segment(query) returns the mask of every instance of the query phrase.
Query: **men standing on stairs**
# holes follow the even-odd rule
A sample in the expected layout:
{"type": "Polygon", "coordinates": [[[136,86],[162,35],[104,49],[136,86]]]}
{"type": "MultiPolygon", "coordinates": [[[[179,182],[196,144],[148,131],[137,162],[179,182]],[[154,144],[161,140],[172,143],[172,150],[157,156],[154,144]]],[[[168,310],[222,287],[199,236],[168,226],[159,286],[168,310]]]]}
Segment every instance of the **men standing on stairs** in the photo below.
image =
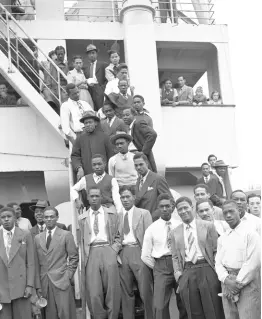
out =
{"type": "MultiPolygon", "coordinates": [[[[93,173],[85,176],[80,179],[80,181],[75,184],[71,189],[71,199],[75,201],[77,209],[81,209],[83,206],[83,202],[79,199],[79,195],[78,193],[82,190],[86,190],[87,194],[90,187],[97,186],[101,191],[102,201],[101,199],[101,204],[111,210],[115,211],[120,212],[122,208],[122,205],[120,199],[119,191],[119,187],[116,179],[105,172],[106,162],[102,155],[98,154],[94,154],[92,158],[92,163],[93,173]]],[[[90,203],[86,203],[89,207],[90,203]]]]}
{"type": "Polygon", "coordinates": [[[118,262],[121,263],[118,254],[121,248],[120,227],[118,214],[101,205],[102,198],[101,191],[97,186],[89,187],[87,197],[90,205],[89,209],[79,216],[79,223],[81,231],[83,234],[84,256],[86,275],[86,285],[87,301],[88,307],[91,313],[91,318],[97,319],[99,318],[118,319],[120,307],[121,294],[118,262]]]}
{"type": "Polygon", "coordinates": [[[44,308],[45,318],[60,319],[76,319],[76,307],[71,282],[78,265],[79,256],[74,240],[73,235],[68,231],[63,230],[57,226],[57,221],[59,216],[56,208],[48,206],[44,211],[44,219],[46,227],[46,231],[39,234],[35,237],[36,279],[36,291],[39,298],[42,296],[47,300],[47,306],[44,308]]]}
{"type": "Polygon", "coordinates": [[[108,63],[97,60],[98,55],[98,51],[95,45],[89,44],[86,49],[86,53],[88,58],[88,62],[86,66],[84,66],[83,70],[85,77],[87,80],[88,88],[90,92],[94,105],[94,110],[97,111],[103,106],[105,86],[107,82],[105,75],[105,69],[108,63]]]}
{"type": "Polygon", "coordinates": [[[65,135],[69,141],[73,144],[77,137],[83,132],[84,124],[80,122],[80,120],[85,112],[92,111],[91,105],[86,102],[79,99],[79,90],[75,84],[71,83],[66,85],[66,91],[69,97],[66,102],[62,103],[60,113],[61,122],[62,130],[65,135]]]}
{"type": "Polygon", "coordinates": [[[140,296],[144,305],[144,319],[153,319],[153,280],[151,272],[147,265],[142,262],[141,257],[141,253],[145,231],[152,223],[152,218],[150,212],[148,211],[134,206],[135,196],[134,187],[130,186],[122,186],[120,189],[121,200],[124,208],[120,214],[121,228],[122,249],[120,253],[122,264],[119,269],[122,297],[122,307],[123,319],[133,319],[135,316],[135,305],[134,282],[136,282],[140,296]]]}
{"type": "Polygon", "coordinates": [[[219,180],[216,174],[210,173],[210,167],[208,163],[203,163],[201,166],[202,173],[202,177],[197,180],[197,184],[206,184],[209,188],[211,195],[215,194],[219,196],[220,194],[220,187],[219,180]]]}

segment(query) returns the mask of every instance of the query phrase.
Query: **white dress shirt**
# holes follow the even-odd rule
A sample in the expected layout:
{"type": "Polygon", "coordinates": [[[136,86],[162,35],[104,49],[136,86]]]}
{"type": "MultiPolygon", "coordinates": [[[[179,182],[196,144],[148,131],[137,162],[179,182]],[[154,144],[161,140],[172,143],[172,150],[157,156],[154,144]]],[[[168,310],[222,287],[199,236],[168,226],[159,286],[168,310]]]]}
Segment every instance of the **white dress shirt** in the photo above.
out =
{"type": "Polygon", "coordinates": [[[105,216],[104,211],[102,207],[102,206],[97,210],[99,211],[98,218],[98,227],[99,231],[97,235],[95,235],[94,230],[94,226],[95,216],[94,212],[90,207],[89,215],[90,213],[90,218],[91,234],[91,238],[90,243],[97,241],[99,242],[102,241],[108,241],[107,232],[106,234],[105,216]]]}
{"type": "Polygon", "coordinates": [[[255,231],[257,231],[258,234],[261,235],[261,219],[258,217],[251,214],[247,212],[246,211],[244,215],[241,219],[241,221],[247,225],[248,225],[249,228],[255,231]]]}
{"type": "Polygon", "coordinates": [[[230,229],[230,228],[226,221],[220,220],[214,220],[214,225],[215,227],[217,232],[220,236],[229,229],[230,229]]]}
{"type": "MultiPolygon", "coordinates": [[[[133,151],[137,150],[136,146],[134,144],[132,140],[129,144],[128,149],[129,151],[133,151]]],[[[132,133],[132,128],[136,120],[135,118],[131,124],[130,124],[128,133],[131,137],[132,136],[131,131],[132,133]]]]}
{"type": "Polygon", "coordinates": [[[107,117],[107,120],[106,120],[110,128],[112,126],[116,118],[116,116],[114,116],[110,121],[107,117]]]}
{"type": "Polygon", "coordinates": [[[64,134],[71,137],[76,138],[76,132],[82,132],[84,125],[84,124],[80,122],[80,118],[81,119],[84,112],[89,111],[93,111],[92,107],[86,101],[78,100],[80,101],[75,101],[69,98],[66,102],[62,103],[60,111],[60,115],[62,130],[64,134]]]}
{"type": "Polygon", "coordinates": [[[203,176],[204,180],[206,184],[208,183],[210,179],[210,175],[206,176],[203,176]]]}
{"type": "MultiPolygon", "coordinates": [[[[171,255],[171,252],[167,245],[167,234],[168,226],[166,221],[160,218],[159,218],[146,229],[143,242],[142,253],[141,258],[143,262],[151,268],[153,268],[155,263],[155,258],[159,258],[163,256],[171,255]]],[[[172,230],[181,224],[181,222],[172,218],[170,220],[171,224],[170,226],[172,230]]]]}
{"type": "MultiPolygon", "coordinates": [[[[120,92],[118,87],[119,81],[119,80],[120,79],[116,78],[110,81],[106,84],[105,93],[107,95],[109,95],[111,93],[119,94],[120,92]]],[[[127,90],[127,94],[131,95],[131,91],[129,87],[127,90]]]]}
{"type": "Polygon", "coordinates": [[[230,229],[226,231],[223,235],[218,238],[218,242],[217,253],[215,259],[215,267],[218,277],[221,282],[224,282],[228,275],[228,271],[225,267],[237,269],[240,269],[236,279],[240,284],[246,285],[254,279],[258,270],[260,266],[261,261],[260,250],[260,238],[258,234],[253,230],[246,226],[246,223],[241,222],[235,229],[230,229]]]}
{"type": "Polygon", "coordinates": [[[190,262],[191,261],[188,257],[189,252],[188,247],[188,230],[186,229],[188,226],[189,225],[194,238],[194,241],[197,252],[197,255],[198,259],[204,258],[203,257],[203,255],[199,246],[198,241],[197,233],[196,222],[194,218],[193,221],[189,224],[187,224],[183,223],[184,230],[184,234],[185,252],[185,260],[186,262],[190,262]]]}
{"type": "Polygon", "coordinates": [[[7,230],[3,227],[2,230],[3,228],[3,236],[5,248],[7,248],[8,241],[9,237],[8,238],[8,233],[11,232],[11,239],[13,238],[14,232],[15,231],[15,227],[13,227],[13,229],[9,231],[7,230]]]}
{"type": "MultiPolygon", "coordinates": [[[[122,204],[120,199],[119,190],[119,186],[116,179],[114,178],[113,177],[111,182],[112,188],[112,196],[114,204],[118,213],[120,212],[122,208],[122,204]]],[[[73,186],[72,186],[70,191],[71,199],[74,201],[79,198],[79,192],[84,189],[86,189],[86,180],[85,176],[81,178],[79,182],[78,182],[73,186]]],[[[93,177],[96,184],[103,179],[106,174],[105,171],[101,176],[97,176],[94,172],[93,177]]]]}
{"type": "Polygon", "coordinates": [[[31,223],[27,218],[19,217],[21,218],[17,219],[17,224],[20,229],[25,230],[30,230],[32,227],[31,223]]]}
{"type": "MultiPolygon", "coordinates": [[[[127,235],[125,233],[124,236],[123,245],[133,244],[137,243],[136,239],[134,235],[132,224],[133,219],[134,205],[128,212],[128,219],[130,231],[127,235]]],[[[123,220],[124,222],[124,218],[127,212],[126,210],[123,210],[123,220]]]]}
{"type": "Polygon", "coordinates": [[[40,233],[41,231],[41,226],[43,229],[44,232],[46,228],[46,225],[45,224],[39,225],[41,224],[37,224],[37,226],[39,230],[40,233]]]}
{"type": "MultiPolygon", "coordinates": [[[[57,227],[56,225],[51,231],[51,237],[53,240],[54,233],[57,227]]],[[[46,239],[47,241],[47,237],[49,236],[49,231],[46,227],[46,239]]]]}

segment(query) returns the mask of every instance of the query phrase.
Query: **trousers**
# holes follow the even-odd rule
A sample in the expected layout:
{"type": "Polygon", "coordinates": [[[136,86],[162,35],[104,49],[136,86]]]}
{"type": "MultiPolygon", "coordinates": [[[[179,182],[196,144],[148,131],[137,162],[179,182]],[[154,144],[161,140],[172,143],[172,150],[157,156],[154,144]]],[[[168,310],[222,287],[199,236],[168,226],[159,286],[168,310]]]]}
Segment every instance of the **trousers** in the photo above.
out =
{"type": "Polygon", "coordinates": [[[2,304],[2,310],[0,310],[0,319],[30,319],[32,318],[30,297],[29,299],[23,298],[17,298],[19,299],[12,300],[11,303],[6,303],[2,304]]]}

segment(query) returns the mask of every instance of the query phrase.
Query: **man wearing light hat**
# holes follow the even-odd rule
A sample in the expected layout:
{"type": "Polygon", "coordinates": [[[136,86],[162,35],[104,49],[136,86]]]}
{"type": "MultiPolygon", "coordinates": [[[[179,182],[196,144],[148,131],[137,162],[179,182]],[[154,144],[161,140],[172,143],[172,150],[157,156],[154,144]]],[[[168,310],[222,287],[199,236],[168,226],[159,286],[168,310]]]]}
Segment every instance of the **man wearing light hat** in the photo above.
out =
{"type": "Polygon", "coordinates": [[[92,99],[94,103],[94,110],[97,111],[103,106],[104,96],[105,87],[107,82],[105,75],[105,68],[109,65],[105,62],[97,61],[98,51],[95,45],[89,44],[86,49],[86,52],[88,57],[88,61],[87,65],[83,67],[84,74],[87,80],[87,82],[92,99]]]}
{"type": "Polygon", "coordinates": [[[84,125],[85,129],[84,133],[77,137],[73,146],[71,156],[73,168],[77,174],[77,178],[78,182],[84,175],[87,175],[93,173],[92,163],[92,159],[93,155],[98,154],[102,155],[106,163],[108,163],[109,158],[114,155],[113,147],[109,139],[109,136],[104,133],[101,128],[100,124],[100,120],[97,116],[94,111],[89,111],[84,113],[82,118],[80,120],[84,125]]]}
{"type": "MultiPolygon", "coordinates": [[[[229,177],[228,170],[229,165],[228,165],[222,160],[217,160],[213,166],[214,169],[215,167],[216,173],[216,174],[218,177],[221,188],[221,192],[218,194],[217,195],[221,200],[222,203],[221,204],[226,200],[224,199],[229,199],[230,196],[232,192],[232,189],[229,177]]],[[[213,198],[211,198],[212,200],[213,202],[213,198]]]]}
{"type": "Polygon", "coordinates": [[[135,169],[133,158],[134,157],[134,153],[128,151],[129,145],[133,140],[132,136],[127,134],[126,132],[122,132],[118,131],[112,138],[111,136],[111,142],[115,147],[118,153],[110,158],[108,166],[109,174],[114,177],[115,177],[120,187],[121,186],[130,186],[135,185],[138,177],[137,173],[135,169]]]}

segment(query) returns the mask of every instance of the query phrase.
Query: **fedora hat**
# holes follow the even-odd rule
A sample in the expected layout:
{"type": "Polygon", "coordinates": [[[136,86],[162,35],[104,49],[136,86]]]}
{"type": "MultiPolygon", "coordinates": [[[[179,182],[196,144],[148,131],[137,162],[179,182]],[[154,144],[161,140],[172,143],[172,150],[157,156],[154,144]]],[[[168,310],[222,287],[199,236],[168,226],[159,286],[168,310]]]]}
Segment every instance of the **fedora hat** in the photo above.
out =
{"type": "Polygon", "coordinates": [[[116,140],[122,138],[126,139],[129,143],[130,142],[133,140],[132,136],[131,136],[125,132],[121,131],[117,131],[115,135],[110,138],[111,143],[114,144],[115,144],[116,140]]]}
{"type": "Polygon", "coordinates": [[[214,167],[227,167],[230,165],[228,165],[222,160],[217,160],[213,166],[214,167]]]}
{"type": "Polygon", "coordinates": [[[86,53],[93,51],[99,52],[98,51],[98,50],[96,46],[92,44],[89,44],[86,49],[86,53]]]}
{"type": "Polygon", "coordinates": [[[96,120],[98,122],[100,122],[100,119],[99,118],[94,111],[88,111],[84,112],[84,113],[81,119],[80,120],[81,123],[84,123],[84,120],[90,118],[96,120]]]}
{"type": "Polygon", "coordinates": [[[46,200],[38,200],[36,204],[29,207],[30,210],[34,212],[36,208],[40,208],[44,209],[49,206],[50,206],[50,203],[46,200]]]}

